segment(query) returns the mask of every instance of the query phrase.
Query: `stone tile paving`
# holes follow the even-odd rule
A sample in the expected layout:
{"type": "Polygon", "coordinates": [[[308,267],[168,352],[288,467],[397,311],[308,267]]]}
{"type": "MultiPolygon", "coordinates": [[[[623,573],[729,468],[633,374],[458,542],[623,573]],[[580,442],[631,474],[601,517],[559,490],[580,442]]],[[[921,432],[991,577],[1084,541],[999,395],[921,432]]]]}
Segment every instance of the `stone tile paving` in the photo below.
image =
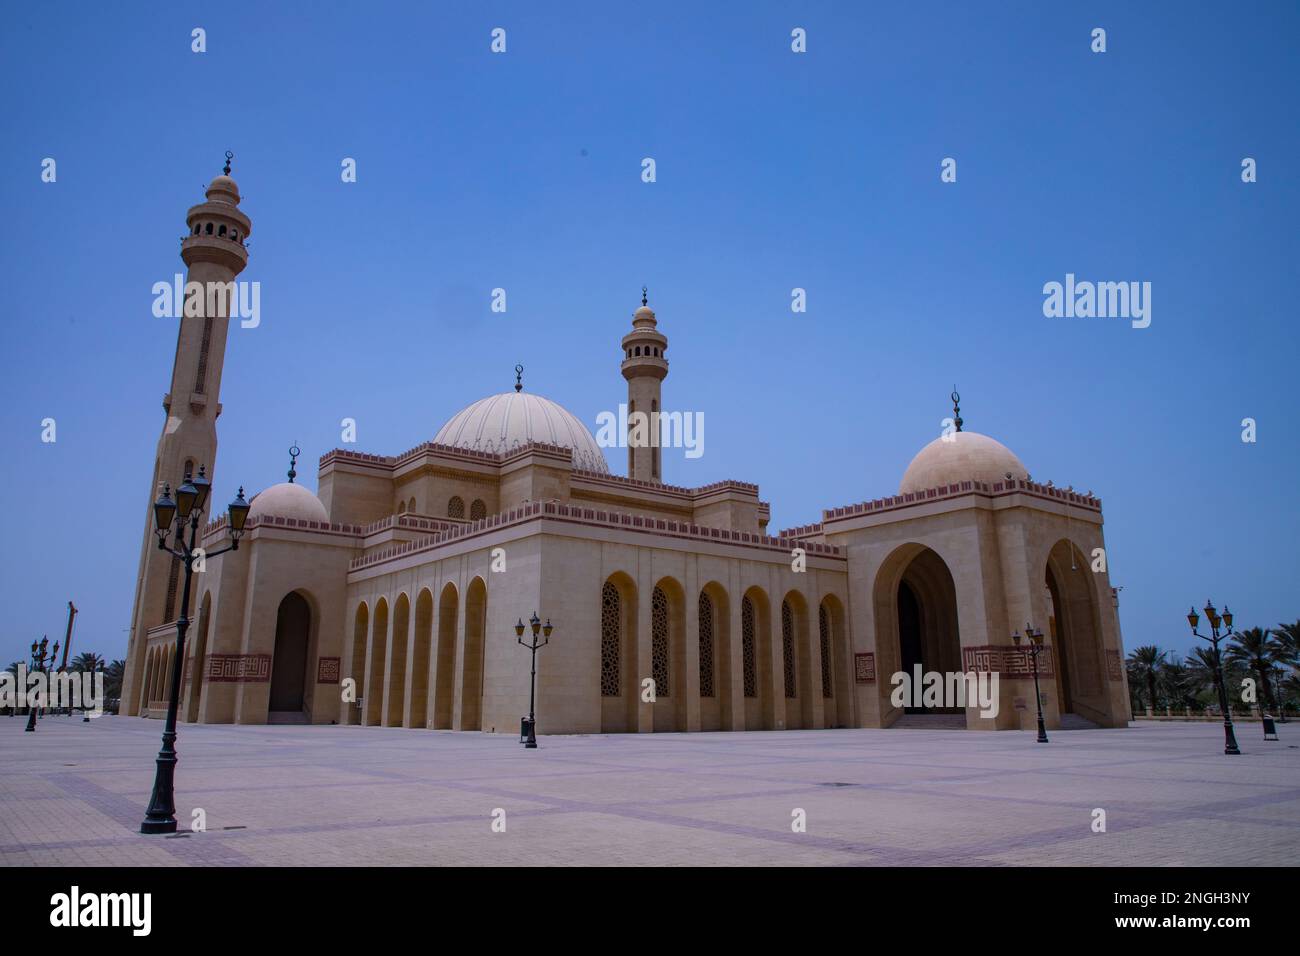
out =
{"type": "Polygon", "coordinates": [[[197,806],[206,812],[208,831],[166,838],[136,833],[150,793],[162,721],[109,716],[89,722],[52,716],[26,735],[22,718],[0,717],[0,865],[725,865],[1293,865],[1300,860],[1300,725],[1284,725],[1279,743],[1256,739],[1249,724],[1239,728],[1242,757],[1223,756],[1221,726],[1146,722],[1121,730],[1057,732],[1049,745],[1037,745],[1031,733],[928,730],[861,730],[545,737],[532,753],[505,735],[357,727],[181,725],[177,779],[178,821],[185,832],[197,806]],[[1091,832],[1093,808],[1107,811],[1107,833],[1091,832]],[[806,833],[790,828],[794,808],[806,811],[806,833]],[[506,832],[492,832],[495,809],[506,812],[506,832]]]}

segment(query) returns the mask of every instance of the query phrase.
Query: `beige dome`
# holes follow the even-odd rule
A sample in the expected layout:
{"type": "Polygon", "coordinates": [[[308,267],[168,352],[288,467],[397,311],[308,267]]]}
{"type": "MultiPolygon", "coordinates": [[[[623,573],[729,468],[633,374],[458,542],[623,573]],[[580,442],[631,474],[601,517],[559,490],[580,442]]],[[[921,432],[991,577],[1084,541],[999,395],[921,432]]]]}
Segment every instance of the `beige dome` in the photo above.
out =
{"type": "Polygon", "coordinates": [[[530,442],[548,443],[572,449],[574,467],[605,473],[609,470],[603,451],[580,420],[557,403],[538,395],[524,392],[507,392],[481,399],[457,413],[440,429],[434,439],[435,443],[475,450],[497,453],[509,452],[530,442]]]}
{"type": "Polygon", "coordinates": [[[922,449],[912,460],[901,481],[899,493],[909,493],[969,480],[991,483],[1006,480],[1008,474],[1015,479],[1025,479],[1028,471],[1015,454],[999,442],[987,436],[975,432],[961,431],[936,439],[922,449]]]}
{"type": "Polygon", "coordinates": [[[225,202],[238,205],[241,198],[237,185],[233,179],[225,175],[219,175],[210,182],[205,195],[210,201],[225,202]]]}
{"type": "Polygon", "coordinates": [[[272,486],[255,495],[250,503],[249,518],[260,517],[268,515],[324,523],[330,522],[324,506],[315,495],[303,486],[295,483],[286,482],[272,486]]]}

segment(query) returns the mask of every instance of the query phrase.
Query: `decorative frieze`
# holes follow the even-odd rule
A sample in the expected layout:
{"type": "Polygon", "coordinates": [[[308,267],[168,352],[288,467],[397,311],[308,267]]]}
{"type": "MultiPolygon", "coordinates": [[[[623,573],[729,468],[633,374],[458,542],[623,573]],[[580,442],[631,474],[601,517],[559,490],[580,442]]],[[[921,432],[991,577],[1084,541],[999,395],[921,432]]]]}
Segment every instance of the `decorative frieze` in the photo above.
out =
{"type": "Polygon", "coordinates": [[[871,652],[863,652],[854,654],[855,674],[855,684],[870,684],[876,681],[875,655],[871,652]]]}
{"type": "MultiPolygon", "coordinates": [[[[1033,665],[1027,648],[1002,645],[962,647],[963,671],[998,673],[1002,679],[1033,679],[1033,665]]],[[[1053,650],[1052,646],[1045,646],[1038,656],[1038,673],[1040,678],[1054,677],[1053,650]]]]}
{"type": "Polygon", "coordinates": [[[271,668],[271,654],[238,655],[214,654],[206,657],[204,680],[222,683],[261,683],[269,681],[271,668]]]}

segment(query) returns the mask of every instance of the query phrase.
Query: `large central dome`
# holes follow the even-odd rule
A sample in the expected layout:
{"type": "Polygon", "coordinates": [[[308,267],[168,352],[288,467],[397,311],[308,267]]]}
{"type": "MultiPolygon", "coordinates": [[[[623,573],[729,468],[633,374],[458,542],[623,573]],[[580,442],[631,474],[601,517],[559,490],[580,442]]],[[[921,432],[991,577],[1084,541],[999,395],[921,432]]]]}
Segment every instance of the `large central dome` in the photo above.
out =
{"type": "Polygon", "coordinates": [[[496,453],[508,452],[531,442],[547,443],[572,449],[574,467],[605,473],[609,471],[604,454],[591,434],[578,418],[557,403],[535,394],[520,392],[507,392],[480,399],[451,417],[434,438],[434,443],[496,453]]]}

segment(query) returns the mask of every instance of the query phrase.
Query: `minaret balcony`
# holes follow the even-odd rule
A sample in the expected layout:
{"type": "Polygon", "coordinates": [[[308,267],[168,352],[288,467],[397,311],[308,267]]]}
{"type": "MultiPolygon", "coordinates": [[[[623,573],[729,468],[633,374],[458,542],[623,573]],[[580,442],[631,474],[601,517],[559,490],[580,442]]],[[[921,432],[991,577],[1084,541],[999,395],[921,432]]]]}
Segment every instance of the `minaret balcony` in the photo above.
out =
{"type": "Polygon", "coordinates": [[[243,271],[248,262],[248,252],[242,242],[223,237],[208,235],[191,235],[182,238],[181,257],[188,267],[197,262],[210,262],[224,266],[236,274],[243,271]]]}
{"type": "Polygon", "coordinates": [[[661,357],[641,355],[629,359],[625,358],[621,364],[621,371],[625,379],[629,379],[640,377],[654,377],[661,381],[666,378],[668,371],[668,361],[661,357]]]}

